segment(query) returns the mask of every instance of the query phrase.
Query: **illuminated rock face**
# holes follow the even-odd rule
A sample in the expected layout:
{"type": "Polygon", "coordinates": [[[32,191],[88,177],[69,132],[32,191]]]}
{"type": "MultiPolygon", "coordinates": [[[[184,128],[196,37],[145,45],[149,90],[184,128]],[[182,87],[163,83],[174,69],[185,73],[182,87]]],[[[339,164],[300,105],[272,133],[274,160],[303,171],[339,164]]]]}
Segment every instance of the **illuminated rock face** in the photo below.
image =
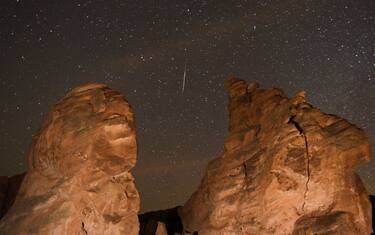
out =
{"type": "Polygon", "coordinates": [[[229,133],[226,140],[223,155],[210,162],[199,188],[179,212],[184,226],[185,234],[214,235],[253,234],[322,234],[371,234],[371,205],[362,183],[353,170],[356,165],[369,161],[371,156],[368,139],[362,130],[338,117],[326,114],[306,103],[303,92],[297,93],[294,98],[288,99],[281,90],[276,89],[262,90],[255,84],[247,85],[244,81],[231,77],[224,83],[229,94],[229,133]]]}
{"type": "Polygon", "coordinates": [[[35,138],[28,157],[29,168],[13,206],[0,223],[0,234],[117,234],[138,235],[139,225],[137,216],[140,202],[133,178],[129,171],[135,165],[137,150],[133,115],[133,111],[122,95],[101,84],[91,84],[76,88],[70,92],[57,103],[49,114],[35,138]]]}

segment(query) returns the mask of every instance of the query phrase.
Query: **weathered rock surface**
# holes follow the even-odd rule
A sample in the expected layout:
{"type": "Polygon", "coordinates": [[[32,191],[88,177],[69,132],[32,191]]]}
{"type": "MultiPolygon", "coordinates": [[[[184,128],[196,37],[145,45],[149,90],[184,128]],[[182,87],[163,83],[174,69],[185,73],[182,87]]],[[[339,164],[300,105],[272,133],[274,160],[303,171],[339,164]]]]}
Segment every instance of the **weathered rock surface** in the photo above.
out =
{"type": "Polygon", "coordinates": [[[298,93],[290,100],[278,89],[260,90],[257,84],[247,85],[244,81],[231,77],[224,83],[229,95],[229,133],[225,142],[224,152],[222,156],[210,162],[199,188],[179,212],[184,226],[185,234],[213,235],[258,234],[371,234],[371,205],[364,186],[352,169],[357,165],[369,161],[371,156],[369,143],[364,131],[336,116],[326,114],[307,103],[303,92],[298,93]]]}
{"type": "Polygon", "coordinates": [[[182,234],[183,230],[182,227],[181,220],[178,214],[178,207],[169,209],[156,211],[144,213],[139,215],[140,229],[140,235],[155,235],[159,226],[159,230],[162,231],[164,226],[166,229],[166,234],[171,235],[182,234]]]}
{"type": "Polygon", "coordinates": [[[135,186],[133,176],[128,171],[135,166],[137,150],[133,114],[132,109],[121,94],[101,84],[91,84],[76,88],[70,92],[57,103],[49,114],[35,138],[28,157],[29,168],[13,206],[0,222],[0,234],[117,234],[138,235],[139,227],[137,214],[139,210],[139,196],[135,186]]]}
{"type": "Polygon", "coordinates": [[[5,176],[1,176],[0,179],[0,219],[6,214],[13,204],[18,193],[20,187],[25,175],[25,173],[20,174],[9,177],[5,176]]]}

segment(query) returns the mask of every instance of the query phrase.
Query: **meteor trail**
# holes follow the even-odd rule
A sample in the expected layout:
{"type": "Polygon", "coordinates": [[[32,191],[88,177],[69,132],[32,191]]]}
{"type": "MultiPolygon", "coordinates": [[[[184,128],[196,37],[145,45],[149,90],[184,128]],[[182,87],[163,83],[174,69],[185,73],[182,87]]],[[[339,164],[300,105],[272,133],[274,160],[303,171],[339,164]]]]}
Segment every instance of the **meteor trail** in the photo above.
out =
{"type": "Polygon", "coordinates": [[[185,64],[183,77],[182,90],[182,95],[184,93],[186,80],[186,70],[187,66],[186,68],[187,64],[187,62],[185,59],[185,64]]]}

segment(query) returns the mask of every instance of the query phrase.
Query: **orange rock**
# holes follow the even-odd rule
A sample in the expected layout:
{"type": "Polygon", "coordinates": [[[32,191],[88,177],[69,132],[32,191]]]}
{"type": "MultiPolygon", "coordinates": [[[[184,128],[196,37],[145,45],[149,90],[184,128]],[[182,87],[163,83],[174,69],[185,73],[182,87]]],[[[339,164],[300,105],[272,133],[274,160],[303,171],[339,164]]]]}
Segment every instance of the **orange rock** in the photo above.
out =
{"type": "Polygon", "coordinates": [[[298,92],[294,98],[288,99],[280,89],[262,90],[255,84],[247,86],[244,81],[231,77],[224,83],[229,95],[229,133],[225,143],[225,149],[222,156],[213,160],[209,163],[204,177],[198,189],[179,212],[181,216],[185,231],[202,235],[265,234],[319,234],[323,232],[333,234],[371,234],[371,206],[365,189],[353,168],[358,165],[369,161],[371,156],[368,138],[362,130],[342,119],[333,115],[325,114],[305,101],[305,92],[298,92]]]}
{"type": "Polygon", "coordinates": [[[155,234],[156,235],[168,235],[167,230],[165,224],[161,222],[157,222],[157,228],[155,234]]]}
{"type": "Polygon", "coordinates": [[[117,234],[138,235],[139,225],[137,215],[139,209],[140,199],[134,183],[134,179],[129,171],[133,168],[136,162],[137,149],[133,113],[132,109],[121,94],[101,84],[91,84],[76,88],[70,92],[57,103],[49,114],[35,138],[28,157],[29,168],[13,206],[0,223],[0,234],[117,234]]]}

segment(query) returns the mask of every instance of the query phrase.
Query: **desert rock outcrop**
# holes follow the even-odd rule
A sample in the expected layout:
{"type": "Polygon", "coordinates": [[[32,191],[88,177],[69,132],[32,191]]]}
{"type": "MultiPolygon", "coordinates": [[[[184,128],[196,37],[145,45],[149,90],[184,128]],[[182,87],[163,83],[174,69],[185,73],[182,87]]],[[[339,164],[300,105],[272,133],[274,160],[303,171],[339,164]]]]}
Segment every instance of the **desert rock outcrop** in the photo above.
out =
{"type": "Polygon", "coordinates": [[[132,109],[121,94],[101,84],[90,84],[73,89],[55,105],[35,137],[28,158],[28,171],[22,184],[13,206],[0,222],[0,234],[117,234],[138,235],[139,227],[137,214],[139,210],[140,199],[130,171],[136,163],[137,149],[133,113],[132,109]]]}
{"type": "Polygon", "coordinates": [[[229,94],[229,133],[225,141],[224,152],[222,156],[213,160],[209,163],[204,177],[199,188],[179,212],[184,226],[185,234],[214,235],[267,234],[326,234],[371,234],[371,206],[367,193],[353,167],[369,161],[371,157],[368,139],[363,131],[345,120],[336,116],[326,114],[306,102],[304,92],[297,93],[294,98],[288,99],[280,89],[260,89],[256,83],[248,85],[243,81],[233,77],[225,81],[225,86],[229,94]]]}

